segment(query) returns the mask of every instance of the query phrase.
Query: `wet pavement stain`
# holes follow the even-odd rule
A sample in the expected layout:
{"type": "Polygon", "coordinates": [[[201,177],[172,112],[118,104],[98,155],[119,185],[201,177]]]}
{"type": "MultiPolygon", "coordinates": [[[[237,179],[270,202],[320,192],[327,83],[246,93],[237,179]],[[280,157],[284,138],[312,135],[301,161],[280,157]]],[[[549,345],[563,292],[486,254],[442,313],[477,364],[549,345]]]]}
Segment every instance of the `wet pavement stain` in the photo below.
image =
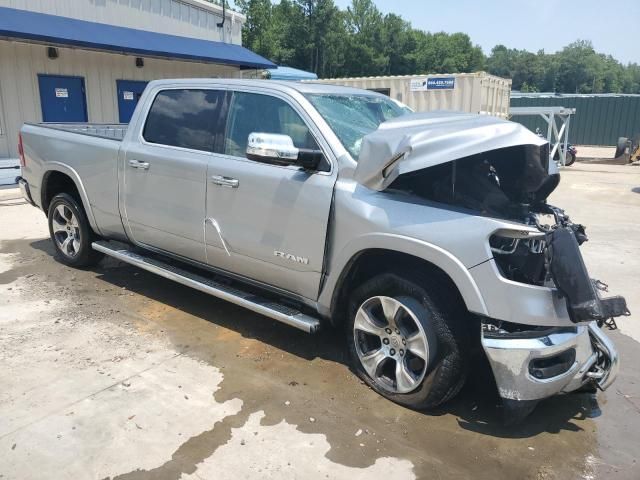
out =
{"type": "Polygon", "coordinates": [[[419,478],[435,476],[493,478],[497,472],[523,478],[563,478],[585,471],[585,458],[596,453],[595,426],[591,417],[598,410],[596,398],[588,394],[577,394],[553,398],[542,402],[523,425],[504,428],[493,384],[486,371],[473,372],[471,380],[458,398],[438,411],[427,414],[406,409],[384,400],[361,383],[347,368],[340,331],[327,330],[316,336],[310,336],[226,303],[145,273],[133,277],[121,271],[131,267],[123,266],[116,270],[103,271],[102,279],[157,301],[137,308],[136,315],[155,324],[155,328],[170,339],[177,349],[185,349],[185,354],[221,368],[225,375],[216,399],[243,398],[243,411],[232,419],[225,419],[224,432],[204,449],[199,439],[185,444],[180,457],[190,457],[189,451],[213,453],[229,435],[229,429],[241,426],[251,412],[264,410],[263,425],[275,425],[283,421],[296,425],[301,432],[325,434],[331,447],[326,457],[335,462],[359,468],[370,467],[378,457],[404,458],[411,461],[419,478]],[[357,430],[366,432],[356,437],[357,430]]]}
{"type": "Polygon", "coordinates": [[[110,478],[114,480],[160,480],[179,479],[184,474],[191,474],[196,472],[198,465],[214,453],[217,448],[225,444],[231,437],[231,429],[242,425],[248,416],[244,409],[235,415],[228,416],[221,422],[214,425],[211,429],[189,439],[176,450],[169,461],[158,467],[150,470],[138,470],[110,478]]]}

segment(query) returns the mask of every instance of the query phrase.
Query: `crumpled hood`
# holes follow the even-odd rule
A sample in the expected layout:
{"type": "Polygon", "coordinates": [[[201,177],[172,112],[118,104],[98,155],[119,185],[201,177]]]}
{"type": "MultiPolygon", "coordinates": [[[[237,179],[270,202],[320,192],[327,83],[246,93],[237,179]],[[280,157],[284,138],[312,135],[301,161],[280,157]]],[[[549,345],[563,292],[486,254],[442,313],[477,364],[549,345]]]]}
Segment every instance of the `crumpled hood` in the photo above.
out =
{"type": "Polygon", "coordinates": [[[444,111],[411,114],[399,117],[381,124],[378,129],[363,138],[358,163],[355,172],[355,180],[369,188],[380,191],[384,190],[400,175],[492,150],[521,145],[543,146],[547,142],[519,124],[492,116],[444,111]]]}

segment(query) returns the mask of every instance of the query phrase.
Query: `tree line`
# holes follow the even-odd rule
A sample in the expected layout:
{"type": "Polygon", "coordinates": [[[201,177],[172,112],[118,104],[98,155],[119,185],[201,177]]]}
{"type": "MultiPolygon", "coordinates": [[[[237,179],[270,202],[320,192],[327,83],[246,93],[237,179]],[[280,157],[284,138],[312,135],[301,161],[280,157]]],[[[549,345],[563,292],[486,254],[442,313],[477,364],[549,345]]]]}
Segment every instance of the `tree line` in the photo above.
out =
{"type": "Polygon", "coordinates": [[[315,72],[320,78],[441,73],[463,73],[483,70],[513,80],[513,89],[530,92],[540,91],[570,93],[640,93],[640,65],[633,63],[624,65],[611,56],[596,52],[590,41],[577,40],[555,53],[547,53],[542,50],[535,53],[496,45],[487,57],[466,33],[427,32],[412,27],[410,22],[393,13],[383,14],[371,0],[355,0],[344,10],[337,7],[332,0],[281,0],[277,3],[267,0],[235,0],[235,5],[247,18],[243,32],[243,45],[278,64],[315,72]]]}

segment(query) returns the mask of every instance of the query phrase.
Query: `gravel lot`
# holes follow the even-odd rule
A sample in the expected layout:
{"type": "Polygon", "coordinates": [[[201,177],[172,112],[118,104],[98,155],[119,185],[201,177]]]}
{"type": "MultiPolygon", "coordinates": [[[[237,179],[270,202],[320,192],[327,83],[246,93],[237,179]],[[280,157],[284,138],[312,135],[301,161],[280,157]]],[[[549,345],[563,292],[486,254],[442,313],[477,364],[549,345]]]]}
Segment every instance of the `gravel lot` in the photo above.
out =
{"type": "Polygon", "coordinates": [[[543,401],[523,425],[503,428],[493,385],[481,368],[476,371],[459,397],[436,412],[426,414],[407,410],[380,398],[354,377],[346,365],[339,332],[328,330],[313,337],[229,304],[109,259],[93,270],[72,270],[53,260],[44,214],[23,202],[15,188],[0,190],[0,451],[0,479],[74,478],[183,479],[268,478],[479,478],[585,478],[640,478],[640,383],[639,362],[640,317],[640,171],[638,167],[578,164],[563,170],[563,181],[551,201],[569,210],[574,220],[586,224],[590,239],[583,250],[592,274],[610,284],[611,292],[625,294],[634,316],[619,320],[620,330],[611,333],[621,351],[623,367],[617,382],[606,393],[568,395],[543,401]]]}

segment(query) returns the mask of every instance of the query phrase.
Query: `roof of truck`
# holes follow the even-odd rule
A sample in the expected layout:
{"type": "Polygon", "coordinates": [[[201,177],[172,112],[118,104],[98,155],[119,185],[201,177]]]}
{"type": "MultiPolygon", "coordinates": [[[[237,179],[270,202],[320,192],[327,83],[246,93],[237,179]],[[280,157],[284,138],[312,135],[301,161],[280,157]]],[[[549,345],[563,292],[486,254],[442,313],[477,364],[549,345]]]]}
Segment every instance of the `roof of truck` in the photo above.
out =
{"type": "Polygon", "coordinates": [[[374,96],[381,96],[382,94],[358,88],[326,84],[291,81],[284,81],[265,79],[236,79],[214,78],[212,79],[202,78],[180,79],[170,79],[156,80],[150,83],[154,85],[174,85],[178,84],[186,86],[207,83],[214,85],[219,84],[241,86],[255,86],[268,87],[272,89],[281,91],[294,90],[304,94],[308,93],[329,94],[361,94],[365,93],[374,96]]]}

